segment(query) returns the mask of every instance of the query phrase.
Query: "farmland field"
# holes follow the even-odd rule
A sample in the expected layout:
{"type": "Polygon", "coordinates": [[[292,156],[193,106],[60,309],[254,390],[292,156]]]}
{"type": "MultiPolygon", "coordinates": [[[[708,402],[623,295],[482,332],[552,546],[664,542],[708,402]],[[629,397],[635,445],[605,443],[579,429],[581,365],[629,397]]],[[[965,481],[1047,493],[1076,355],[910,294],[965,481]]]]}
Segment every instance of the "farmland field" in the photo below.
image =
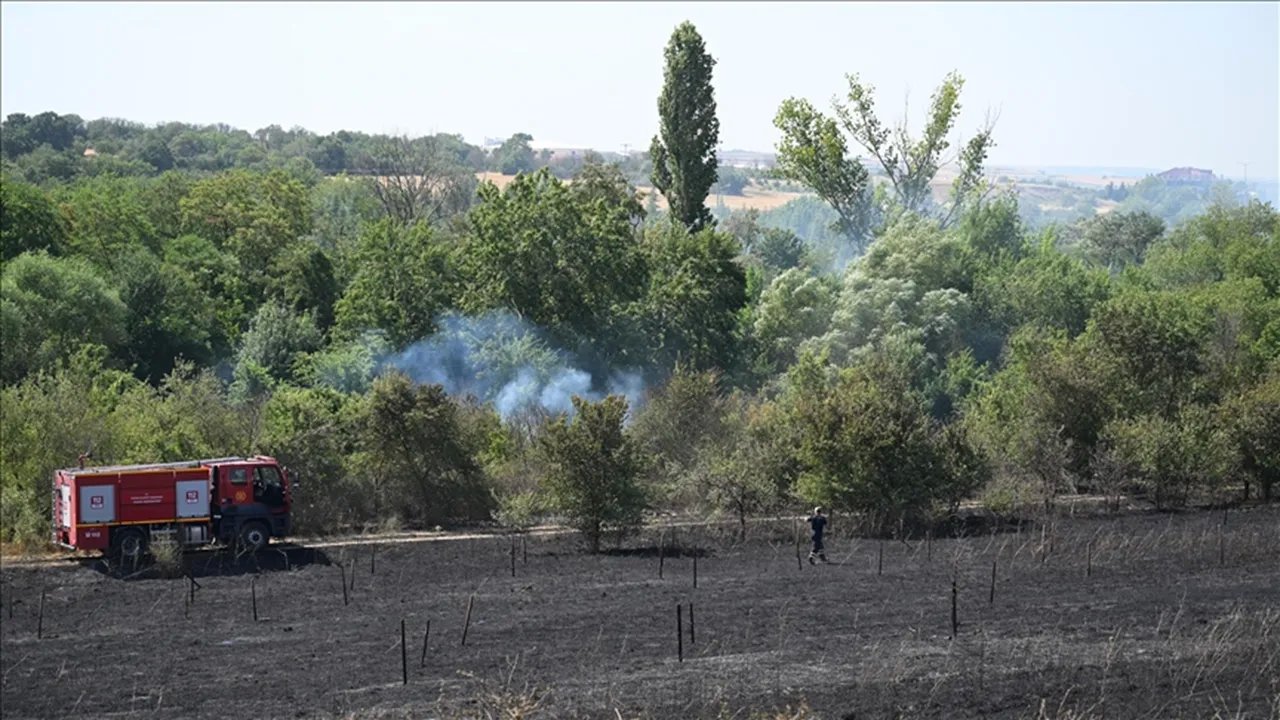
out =
{"type": "Polygon", "coordinates": [[[262,555],[258,569],[206,552],[187,557],[199,589],[191,606],[187,579],[121,578],[96,561],[5,565],[2,573],[3,709],[5,717],[514,717],[499,712],[536,702],[534,717],[750,717],[746,711],[808,707],[816,717],[1185,718],[1275,718],[1280,708],[1280,507],[1215,512],[1060,517],[1048,524],[972,532],[967,537],[885,542],[846,534],[835,517],[828,546],[831,565],[798,565],[791,521],[752,524],[746,543],[727,530],[685,527],[665,531],[661,561],[657,529],[628,538],[620,551],[590,557],[571,536],[492,537],[405,543],[292,546],[262,555]],[[408,685],[402,684],[400,621],[407,629],[408,685]],[[677,659],[676,613],[682,603],[683,661],[677,659]],[[954,571],[958,635],[952,640],[951,602],[954,571]],[[469,597],[474,599],[465,645],[461,643],[469,597]],[[431,632],[424,663],[421,649],[428,620],[431,632]]]}

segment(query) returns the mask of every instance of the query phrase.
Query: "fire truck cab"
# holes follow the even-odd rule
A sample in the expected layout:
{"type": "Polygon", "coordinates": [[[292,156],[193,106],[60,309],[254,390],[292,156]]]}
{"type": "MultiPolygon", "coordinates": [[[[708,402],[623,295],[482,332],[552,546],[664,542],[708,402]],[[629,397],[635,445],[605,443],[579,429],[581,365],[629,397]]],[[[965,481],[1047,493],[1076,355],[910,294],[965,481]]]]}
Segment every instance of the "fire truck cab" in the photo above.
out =
{"type": "Polygon", "coordinates": [[[266,546],[272,537],[282,537],[291,533],[291,489],[287,472],[271,456],[229,457],[172,463],[63,469],[55,472],[53,497],[54,543],[77,550],[102,550],[127,558],[144,554],[151,543],[169,539],[187,547],[220,543],[255,553],[266,546]]]}

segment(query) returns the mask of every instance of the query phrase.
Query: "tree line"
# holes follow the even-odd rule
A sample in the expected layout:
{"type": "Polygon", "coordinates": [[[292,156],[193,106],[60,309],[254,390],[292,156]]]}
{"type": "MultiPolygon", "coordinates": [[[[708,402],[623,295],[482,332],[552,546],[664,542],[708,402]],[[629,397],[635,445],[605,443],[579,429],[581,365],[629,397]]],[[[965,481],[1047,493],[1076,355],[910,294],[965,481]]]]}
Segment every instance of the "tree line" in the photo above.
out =
{"type": "Polygon", "coordinates": [[[1165,507],[1230,497],[1270,497],[1280,472],[1280,225],[1272,205],[1220,197],[1201,214],[1172,224],[1146,211],[1120,209],[1066,226],[1027,227],[1015,195],[991,188],[982,173],[994,126],[963,143],[952,143],[963,79],[949,74],[934,97],[920,138],[879,118],[871,89],[856,76],[830,116],[795,98],[778,108],[780,174],[810,190],[821,204],[791,223],[755,212],[718,214],[706,202],[719,178],[712,58],[693,25],[677,27],[665,52],[658,129],[642,171],[667,200],[667,212],[641,201],[631,168],[588,156],[565,178],[530,163],[526,135],[488,155],[452,136],[409,138],[173,126],[152,127],[47,114],[5,120],[0,195],[0,384],[0,534],[7,543],[46,539],[49,474],[88,451],[92,462],[146,462],[259,452],[274,455],[306,480],[297,518],[307,532],[382,525],[417,526],[490,519],[518,527],[552,516],[572,522],[598,547],[604,534],[660,510],[747,517],[800,502],[874,515],[887,527],[929,521],[974,497],[1003,512],[1048,503],[1060,492],[1138,493],[1165,507]],[[520,174],[502,189],[474,177],[494,164],[520,174]],[[947,163],[958,164],[961,179],[942,192],[933,181],[947,163]],[[870,156],[884,182],[874,183],[854,147],[870,156]],[[375,175],[343,174],[370,159],[375,175]],[[472,383],[453,387],[457,360],[472,383]]]}

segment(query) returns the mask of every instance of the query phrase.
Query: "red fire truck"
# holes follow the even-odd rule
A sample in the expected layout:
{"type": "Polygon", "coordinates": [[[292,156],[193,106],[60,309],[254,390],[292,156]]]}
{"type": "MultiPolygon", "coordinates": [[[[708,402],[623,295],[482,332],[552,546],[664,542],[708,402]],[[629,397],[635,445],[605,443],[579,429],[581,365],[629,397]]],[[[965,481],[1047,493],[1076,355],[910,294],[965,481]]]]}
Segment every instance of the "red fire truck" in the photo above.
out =
{"type": "Polygon", "coordinates": [[[167,538],[185,547],[222,543],[255,553],[267,545],[271,537],[283,537],[291,532],[291,488],[287,473],[273,457],[257,456],[251,458],[229,457],[156,464],[62,469],[54,472],[53,505],[54,543],[76,550],[103,550],[119,557],[136,557],[145,554],[150,543],[167,538]]]}

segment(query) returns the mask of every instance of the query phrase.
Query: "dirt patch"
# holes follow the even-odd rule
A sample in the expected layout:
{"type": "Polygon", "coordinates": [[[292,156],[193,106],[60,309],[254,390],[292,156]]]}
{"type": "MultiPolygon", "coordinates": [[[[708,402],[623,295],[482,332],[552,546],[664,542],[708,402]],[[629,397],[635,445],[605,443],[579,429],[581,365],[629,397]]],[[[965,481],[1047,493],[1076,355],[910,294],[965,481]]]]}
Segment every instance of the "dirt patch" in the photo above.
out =
{"type": "Polygon", "coordinates": [[[201,552],[186,558],[192,579],[122,578],[98,561],[0,569],[1,698],[6,718],[140,714],[163,717],[478,717],[503,708],[534,707],[525,717],[729,717],[742,708],[771,709],[807,702],[819,717],[1176,718],[1272,718],[1280,711],[1279,507],[1217,513],[1141,514],[1117,518],[1079,517],[956,539],[876,540],[847,536],[836,518],[827,545],[831,565],[799,564],[793,522],[753,525],[746,543],[732,533],[685,527],[662,534],[664,546],[684,551],[656,558],[657,530],[629,538],[624,551],[590,557],[574,538],[558,535],[272,550],[254,562],[201,552]],[[408,685],[401,684],[400,620],[407,628],[408,685]],[[683,663],[677,657],[676,606],[685,632],[683,663]],[[952,639],[951,601],[954,576],[958,632],[952,639]],[[429,621],[430,637],[424,663],[421,644],[429,621]]]}

